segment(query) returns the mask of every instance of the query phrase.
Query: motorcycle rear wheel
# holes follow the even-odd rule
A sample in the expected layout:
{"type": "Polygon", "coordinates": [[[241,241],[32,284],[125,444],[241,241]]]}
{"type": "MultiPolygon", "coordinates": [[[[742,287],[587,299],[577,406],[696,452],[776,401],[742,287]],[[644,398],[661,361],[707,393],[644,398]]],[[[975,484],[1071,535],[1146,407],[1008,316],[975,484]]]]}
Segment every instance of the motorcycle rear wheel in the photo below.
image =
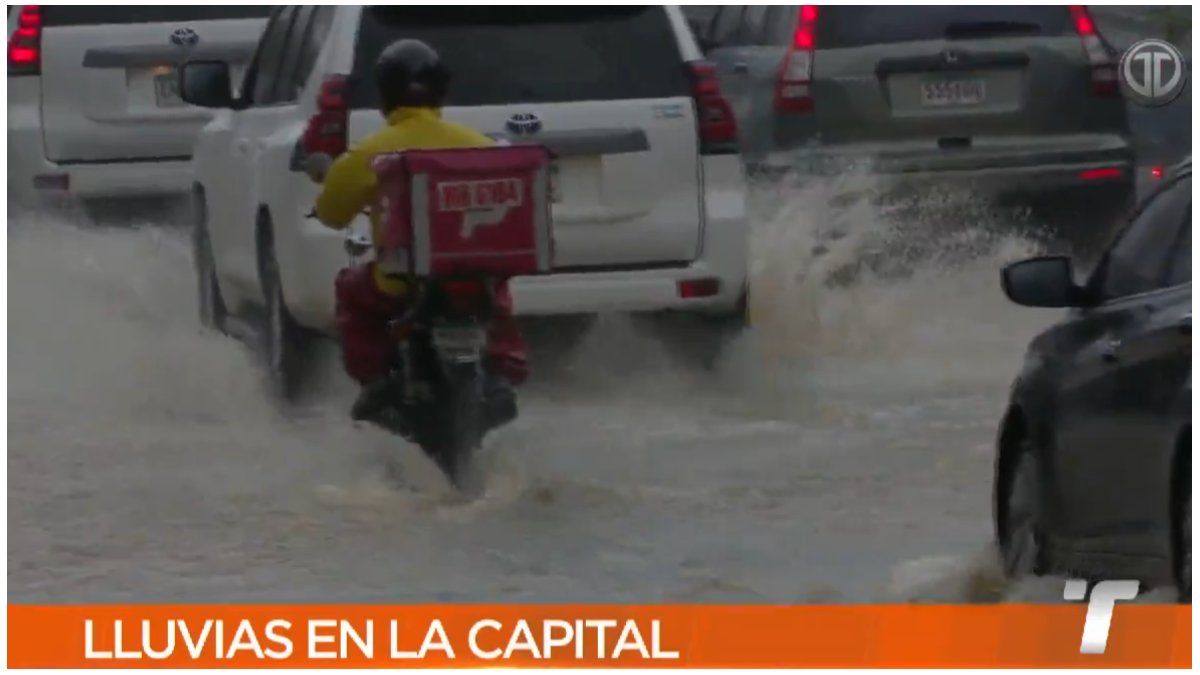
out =
{"type": "Polygon", "coordinates": [[[473,455],[481,444],[483,429],[482,402],[479,392],[476,375],[451,377],[442,389],[427,418],[430,422],[418,439],[423,450],[439,467],[456,488],[462,488],[473,455]]]}

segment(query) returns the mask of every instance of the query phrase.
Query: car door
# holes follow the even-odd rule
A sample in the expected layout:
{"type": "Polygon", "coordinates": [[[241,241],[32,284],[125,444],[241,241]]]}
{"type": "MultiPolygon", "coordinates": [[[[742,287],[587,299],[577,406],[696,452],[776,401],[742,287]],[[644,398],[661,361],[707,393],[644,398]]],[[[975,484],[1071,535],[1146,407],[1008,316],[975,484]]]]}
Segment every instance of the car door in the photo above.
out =
{"type": "MultiPolygon", "coordinates": [[[[306,280],[313,274],[305,241],[314,228],[324,230],[324,226],[310,214],[321,189],[300,167],[298,161],[303,157],[302,138],[314,111],[326,70],[318,75],[313,75],[330,34],[338,11],[336,6],[304,6],[300,9],[285,51],[276,91],[277,105],[271,108],[274,119],[269,130],[260,139],[256,179],[259,206],[271,215],[273,248],[285,295],[298,320],[308,318],[303,312],[311,306],[303,294],[306,280]]],[[[332,282],[328,286],[328,306],[332,306],[332,282]]],[[[369,231],[369,226],[357,230],[364,233],[369,231]]]]}
{"type": "Polygon", "coordinates": [[[1185,225],[1190,229],[1190,175],[1151,198],[1113,245],[1089,282],[1089,290],[1101,304],[1078,312],[1069,329],[1070,354],[1057,391],[1053,462],[1058,484],[1063,532],[1079,540],[1092,540],[1091,547],[1106,548],[1105,540],[1116,537],[1128,542],[1130,532],[1148,533],[1147,523],[1154,523],[1165,503],[1161,453],[1170,446],[1152,420],[1165,411],[1187,372],[1181,358],[1187,359],[1190,338],[1178,325],[1191,314],[1180,301],[1180,293],[1190,297],[1190,284],[1169,286],[1171,265],[1185,225]]]}
{"type": "MultiPolygon", "coordinates": [[[[1115,382],[1113,399],[1108,410],[1110,418],[1120,421],[1107,440],[1113,459],[1113,469],[1104,476],[1106,491],[1127,490],[1122,499],[1109,501],[1110,510],[1100,509],[1098,516],[1105,519],[1096,532],[1102,536],[1114,525],[1124,525],[1144,537],[1167,541],[1169,520],[1168,513],[1173,457],[1179,431],[1175,410],[1178,395],[1190,376],[1191,355],[1190,218],[1190,198],[1164,270],[1162,288],[1143,296],[1144,319],[1133,324],[1110,345],[1115,382]],[[1175,273],[1186,260],[1187,276],[1175,273]]],[[[1182,185],[1176,191],[1190,193],[1190,185],[1182,185]]]]}
{"type": "Polygon", "coordinates": [[[222,229],[225,236],[213,240],[215,256],[223,260],[223,270],[229,280],[238,286],[246,297],[257,298],[258,282],[255,225],[262,200],[259,163],[268,137],[287,121],[295,96],[290,90],[290,81],[284,78],[285,56],[291,41],[300,39],[315,6],[288,6],[274,14],[268,24],[242,88],[243,108],[231,119],[229,160],[224,179],[228,185],[225,203],[218,207],[230,223],[222,229]]]}

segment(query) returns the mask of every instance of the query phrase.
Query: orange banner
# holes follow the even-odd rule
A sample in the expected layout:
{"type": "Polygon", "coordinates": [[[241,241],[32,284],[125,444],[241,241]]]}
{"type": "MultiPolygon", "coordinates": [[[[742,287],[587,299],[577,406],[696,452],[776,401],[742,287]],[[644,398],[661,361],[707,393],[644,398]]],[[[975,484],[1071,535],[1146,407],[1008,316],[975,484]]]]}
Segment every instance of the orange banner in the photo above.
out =
{"type": "Polygon", "coordinates": [[[1003,605],[979,606],[780,606],[458,605],[366,606],[360,605],[8,606],[8,666],[41,668],[234,667],[754,667],[1191,667],[1191,606],[1116,605],[1103,654],[1080,654],[1086,605],[1003,605]]]}

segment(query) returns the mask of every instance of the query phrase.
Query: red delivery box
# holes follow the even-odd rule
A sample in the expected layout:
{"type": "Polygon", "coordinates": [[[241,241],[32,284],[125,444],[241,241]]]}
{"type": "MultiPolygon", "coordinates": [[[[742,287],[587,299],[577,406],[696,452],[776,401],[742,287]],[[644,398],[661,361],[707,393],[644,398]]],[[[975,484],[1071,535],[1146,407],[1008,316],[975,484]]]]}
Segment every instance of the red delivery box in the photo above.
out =
{"type": "Polygon", "coordinates": [[[504,276],[528,275],[551,272],[553,249],[550,203],[550,152],[543,146],[526,145],[485,148],[407,151],[376,156],[372,166],[377,175],[384,221],[381,253],[386,256],[407,256],[408,269],[417,276],[434,277],[482,274],[504,276]]]}

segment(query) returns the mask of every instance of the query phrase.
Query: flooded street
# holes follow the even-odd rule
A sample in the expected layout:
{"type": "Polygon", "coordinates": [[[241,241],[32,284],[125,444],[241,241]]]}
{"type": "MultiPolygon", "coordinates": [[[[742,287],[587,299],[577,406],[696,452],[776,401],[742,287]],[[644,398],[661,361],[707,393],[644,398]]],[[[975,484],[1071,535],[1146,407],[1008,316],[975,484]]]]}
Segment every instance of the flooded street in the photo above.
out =
{"type": "Polygon", "coordinates": [[[830,191],[846,186],[817,186],[762,194],[754,240],[753,331],[735,344],[715,374],[691,370],[625,320],[605,317],[565,371],[541,376],[524,390],[520,420],[490,437],[481,460],[486,484],[483,496],[468,502],[452,493],[418,450],[374,429],[354,426],[345,414],[353,394],[329,348],[322,391],[299,409],[285,411],[268,397],[251,348],[202,330],[196,318],[190,246],[185,230],[158,226],[99,230],[45,215],[16,215],[9,224],[9,602],[512,601],[848,602],[902,600],[985,600],[1003,596],[989,558],[992,443],[1007,392],[1028,339],[1056,314],[1015,308],[1001,296],[997,269],[1034,249],[1019,238],[975,233],[982,217],[941,238],[901,274],[860,272],[849,282],[830,283],[828,275],[860,257],[864,243],[892,226],[888,215],[864,200],[837,201],[830,191]],[[959,244],[977,234],[984,252],[965,256],[959,244]]]}

